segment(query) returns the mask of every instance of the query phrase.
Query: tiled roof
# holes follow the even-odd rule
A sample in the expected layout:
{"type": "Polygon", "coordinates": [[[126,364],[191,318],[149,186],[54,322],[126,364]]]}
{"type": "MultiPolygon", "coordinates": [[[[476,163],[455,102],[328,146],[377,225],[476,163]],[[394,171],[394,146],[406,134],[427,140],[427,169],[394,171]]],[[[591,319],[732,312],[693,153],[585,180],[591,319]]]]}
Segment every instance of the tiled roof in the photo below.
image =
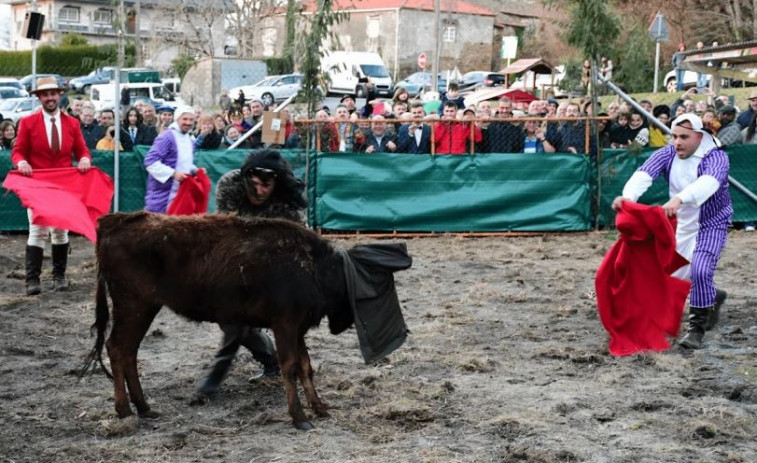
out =
{"type": "MultiPolygon", "coordinates": [[[[427,11],[434,11],[434,0],[334,0],[334,9],[347,11],[352,10],[357,11],[362,10],[385,9],[409,9],[427,11]]],[[[486,8],[461,0],[441,0],[441,10],[443,14],[450,11],[460,14],[470,14],[488,16],[495,16],[494,12],[486,8]]],[[[315,4],[312,0],[303,2],[307,10],[311,12],[314,11],[315,4]]]]}

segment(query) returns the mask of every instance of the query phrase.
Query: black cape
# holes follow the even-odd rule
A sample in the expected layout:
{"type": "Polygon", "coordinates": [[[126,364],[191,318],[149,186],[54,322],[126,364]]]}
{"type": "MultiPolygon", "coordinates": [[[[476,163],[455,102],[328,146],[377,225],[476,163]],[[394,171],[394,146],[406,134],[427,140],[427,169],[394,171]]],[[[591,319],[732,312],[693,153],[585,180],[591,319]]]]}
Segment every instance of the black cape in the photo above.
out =
{"type": "Polygon", "coordinates": [[[403,318],[392,272],[409,268],[412,264],[412,258],[407,252],[405,243],[389,243],[384,244],[358,245],[347,251],[342,251],[348,296],[354,313],[355,325],[363,357],[366,363],[374,362],[387,356],[403,344],[409,331],[403,318]]]}

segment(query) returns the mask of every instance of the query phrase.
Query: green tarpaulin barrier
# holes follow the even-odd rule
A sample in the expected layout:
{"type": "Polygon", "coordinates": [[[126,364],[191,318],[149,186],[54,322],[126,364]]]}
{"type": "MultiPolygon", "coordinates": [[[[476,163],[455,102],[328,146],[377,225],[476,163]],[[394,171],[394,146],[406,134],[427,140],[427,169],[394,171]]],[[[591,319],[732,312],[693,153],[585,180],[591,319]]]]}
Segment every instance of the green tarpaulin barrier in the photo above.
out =
{"type": "MultiPolygon", "coordinates": [[[[647,159],[652,151],[605,150],[599,169],[584,156],[565,154],[481,154],[473,156],[445,156],[382,154],[375,155],[324,153],[312,155],[309,164],[304,150],[286,150],[281,153],[292,165],[298,177],[309,179],[309,221],[312,226],[326,230],[468,232],[507,231],[575,231],[592,229],[597,218],[601,225],[614,224],[614,213],[609,206],[634,170],[647,159]],[[599,208],[595,211],[598,192],[601,199],[599,208]]],[[[134,152],[120,153],[120,211],[134,211],[143,209],[146,174],[141,162],[149,148],[140,146],[134,152]]],[[[753,192],[757,190],[757,145],[744,145],[728,149],[731,165],[731,175],[753,192]]],[[[214,184],[227,171],[240,167],[248,151],[244,150],[197,151],[195,164],[206,168],[214,184]]],[[[26,230],[28,225],[25,211],[14,194],[4,191],[0,197],[0,231],[26,230]]],[[[757,204],[731,186],[735,222],[757,221],[757,204]]],[[[649,204],[661,204],[667,200],[668,188],[664,179],[659,179],[641,200],[649,204]]],[[[94,164],[113,176],[113,152],[95,151],[93,155],[94,164]]],[[[9,151],[0,153],[0,178],[4,178],[11,167],[9,151]]],[[[214,191],[208,209],[215,211],[214,191]]]]}
{"type": "Polygon", "coordinates": [[[566,154],[545,155],[521,154],[486,154],[471,156],[440,156],[391,154],[371,155],[349,154],[322,154],[317,157],[310,195],[315,200],[311,205],[311,220],[317,228],[333,230],[381,230],[442,232],[461,231],[557,230],[572,231],[591,229],[589,185],[589,163],[586,157],[566,154]]]}

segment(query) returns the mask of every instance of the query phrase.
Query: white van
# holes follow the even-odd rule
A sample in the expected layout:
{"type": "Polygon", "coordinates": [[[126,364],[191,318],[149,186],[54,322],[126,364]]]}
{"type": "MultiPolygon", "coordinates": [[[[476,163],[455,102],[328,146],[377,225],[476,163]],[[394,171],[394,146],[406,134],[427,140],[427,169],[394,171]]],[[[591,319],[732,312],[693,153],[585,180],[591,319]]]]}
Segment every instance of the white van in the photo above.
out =
{"type": "Polygon", "coordinates": [[[322,58],[321,65],[322,71],[328,74],[330,80],[327,84],[329,93],[352,94],[360,99],[368,95],[368,85],[372,83],[376,96],[393,97],[393,81],[382,59],[377,53],[369,52],[357,52],[335,51],[322,58]]]}
{"type": "MultiPolygon", "coordinates": [[[[156,106],[165,105],[175,107],[185,104],[181,98],[171,92],[161,83],[129,83],[125,84],[121,84],[120,89],[128,85],[131,103],[132,105],[138,100],[148,101],[156,106]]],[[[90,89],[90,98],[96,110],[111,109],[120,101],[120,90],[118,96],[114,96],[114,83],[107,84],[92,85],[90,89]]]]}

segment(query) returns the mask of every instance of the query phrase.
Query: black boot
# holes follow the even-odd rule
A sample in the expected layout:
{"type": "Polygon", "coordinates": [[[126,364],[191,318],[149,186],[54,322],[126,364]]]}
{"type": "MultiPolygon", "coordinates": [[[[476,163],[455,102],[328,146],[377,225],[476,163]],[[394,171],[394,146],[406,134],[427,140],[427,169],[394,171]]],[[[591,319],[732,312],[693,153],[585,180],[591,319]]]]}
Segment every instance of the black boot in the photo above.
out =
{"type": "Polygon", "coordinates": [[[701,308],[699,307],[690,307],[688,333],[679,341],[679,345],[687,348],[696,349],[701,349],[703,346],[703,338],[705,331],[705,325],[707,324],[712,308],[708,307],[701,308]]]}
{"type": "Polygon", "coordinates": [[[65,276],[69,247],[69,243],[64,244],[53,244],[52,247],[53,278],[54,288],[55,291],[67,291],[69,288],[69,283],[65,276]]]}
{"type": "Polygon", "coordinates": [[[727,297],[727,292],[720,290],[716,290],[716,296],[714,306],[711,312],[704,330],[708,331],[715,327],[719,320],[720,312],[721,307],[727,297]]]}
{"type": "Polygon", "coordinates": [[[219,357],[216,357],[212,368],[209,374],[205,377],[197,391],[196,396],[199,398],[206,398],[215,394],[218,390],[221,384],[229,372],[234,356],[219,357]]]}
{"type": "Polygon", "coordinates": [[[41,247],[27,245],[25,251],[26,289],[26,293],[28,296],[37,295],[41,293],[40,277],[44,251],[41,247]]]}

